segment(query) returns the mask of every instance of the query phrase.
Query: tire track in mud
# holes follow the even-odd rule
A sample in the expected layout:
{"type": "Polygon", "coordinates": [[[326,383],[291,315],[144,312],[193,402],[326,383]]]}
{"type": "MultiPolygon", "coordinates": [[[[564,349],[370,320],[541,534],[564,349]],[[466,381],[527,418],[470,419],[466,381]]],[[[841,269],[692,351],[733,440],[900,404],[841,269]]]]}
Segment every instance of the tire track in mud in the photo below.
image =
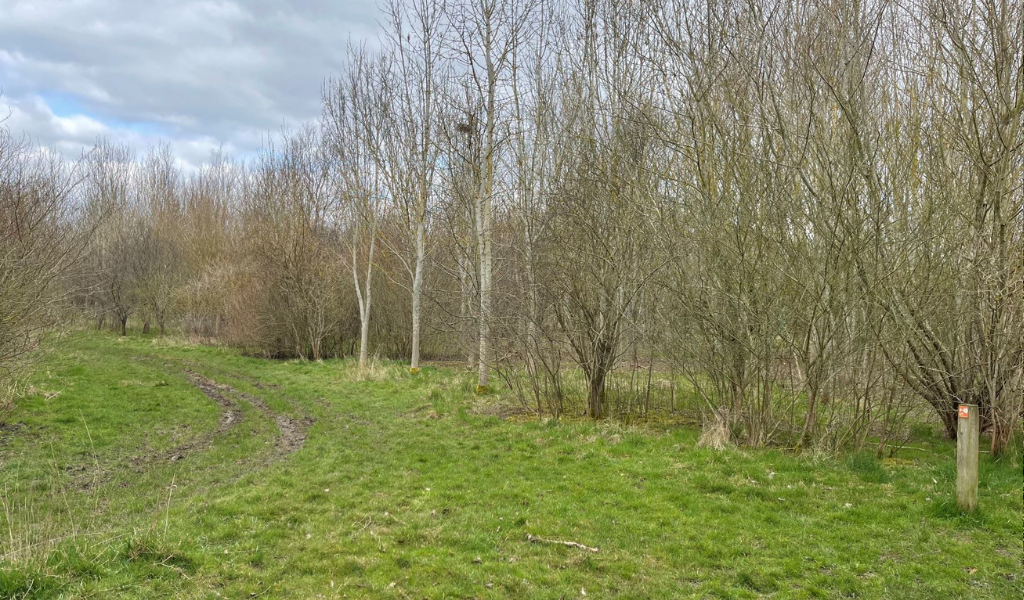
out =
{"type": "Polygon", "coordinates": [[[212,445],[215,438],[226,433],[239,424],[243,418],[242,410],[237,403],[223,394],[220,384],[190,369],[183,369],[190,383],[218,405],[221,410],[217,426],[213,431],[206,433],[191,441],[154,456],[145,456],[134,459],[133,463],[145,463],[157,458],[166,458],[172,462],[183,459],[191,452],[207,450],[212,445]]]}
{"type": "Polygon", "coordinates": [[[243,413],[235,402],[220,393],[221,389],[231,390],[231,388],[224,386],[187,368],[185,372],[193,386],[197,388],[221,407],[222,411],[217,429],[208,436],[212,437],[226,432],[242,421],[243,413]]]}
{"type": "MultiPolygon", "coordinates": [[[[274,422],[278,431],[273,450],[262,462],[269,465],[283,459],[302,448],[307,438],[307,431],[316,421],[310,416],[295,418],[273,410],[259,397],[240,391],[229,385],[218,382],[189,368],[180,368],[189,382],[217,405],[220,411],[217,427],[171,449],[131,456],[126,459],[128,472],[143,473],[151,464],[184,460],[193,454],[210,450],[217,438],[223,436],[243,422],[244,414],[239,400],[248,403],[263,415],[274,422]]],[[[75,488],[86,491],[109,481],[118,469],[116,465],[105,461],[106,465],[98,464],[70,465],[64,469],[72,476],[75,488]]]]}
{"type": "MultiPolygon", "coordinates": [[[[168,450],[144,453],[118,459],[95,460],[91,463],[67,466],[64,470],[72,477],[73,486],[78,490],[87,491],[105,484],[120,472],[137,473],[145,472],[152,464],[162,462],[176,462],[185,458],[194,453],[205,451],[212,447],[216,438],[227,433],[242,422],[244,416],[240,406],[222,392],[220,385],[190,369],[182,369],[190,383],[218,406],[220,412],[217,425],[213,430],[201,434],[168,450]]],[[[127,482],[122,482],[122,486],[126,486],[127,482]]]]}
{"type": "Polygon", "coordinates": [[[269,419],[275,422],[278,432],[274,450],[266,462],[271,463],[283,458],[301,449],[307,438],[306,432],[315,421],[310,417],[296,418],[272,410],[261,398],[238,390],[227,384],[220,383],[201,375],[190,369],[184,369],[193,385],[220,405],[223,409],[220,425],[213,435],[217,435],[225,432],[241,421],[242,414],[237,404],[228,397],[238,398],[248,403],[269,419]]]}
{"type": "Polygon", "coordinates": [[[269,408],[261,399],[246,393],[235,390],[232,393],[245,400],[266,416],[275,421],[280,435],[278,436],[271,462],[284,457],[297,451],[303,447],[307,437],[306,432],[313,424],[315,420],[310,417],[305,417],[298,419],[289,416],[285,414],[276,412],[269,408]]]}
{"type": "MultiPolygon", "coordinates": [[[[275,421],[280,434],[276,444],[275,455],[286,455],[298,451],[304,445],[306,438],[306,431],[315,423],[315,419],[294,399],[275,391],[278,397],[297,410],[302,416],[294,417],[272,410],[260,397],[243,392],[224,384],[216,384],[229,393],[244,400],[261,412],[264,416],[275,421]]],[[[281,385],[264,381],[253,376],[217,367],[218,372],[230,378],[246,382],[258,391],[281,390],[281,385]]],[[[182,361],[185,365],[198,366],[198,364],[191,361],[182,361]]]]}

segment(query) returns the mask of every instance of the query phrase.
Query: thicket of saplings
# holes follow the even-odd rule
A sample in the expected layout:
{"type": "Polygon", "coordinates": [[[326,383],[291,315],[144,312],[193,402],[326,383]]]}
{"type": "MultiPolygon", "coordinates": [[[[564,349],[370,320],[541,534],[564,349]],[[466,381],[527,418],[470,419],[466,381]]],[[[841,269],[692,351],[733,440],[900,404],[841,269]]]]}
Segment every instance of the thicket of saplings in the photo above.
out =
{"type": "Polygon", "coordinates": [[[479,393],[498,375],[524,409],[543,417],[633,418],[698,406],[707,442],[878,450],[879,455],[905,442],[909,415],[926,411],[954,437],[958,403],[978,404],[994,455],[1006,452],[1022,412],[1022,17],[1020,2],[938,0],[851,2],[765,0],[714,2],[412,0],[385,6],[381,49],[350,48],[344,70],[323,85],[321,119],[280,137],[249,161],[216,157],[200,168],[181,169],[166,146],[140,154],[105,140],[74,163],[4,133],[0,139],[0,225],[4,241],[0,279],[0,364],[10,382],[40,334],[75,312],[124,334],[129,319],[270,357],[357,357],[362,368],[375,356],[409,360],[414,373],[423,358],[461,361],[477,371],[479,393]]]}

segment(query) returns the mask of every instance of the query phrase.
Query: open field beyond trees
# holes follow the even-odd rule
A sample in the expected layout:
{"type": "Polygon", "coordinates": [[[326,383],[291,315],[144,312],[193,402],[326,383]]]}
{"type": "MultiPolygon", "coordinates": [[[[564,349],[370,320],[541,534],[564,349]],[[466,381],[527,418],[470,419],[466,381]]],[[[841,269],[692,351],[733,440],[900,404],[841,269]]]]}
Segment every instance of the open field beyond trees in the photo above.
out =
{"type": "Polygon", "coordinates": [[[507,391],[475,396],[473,375],[458,369],[427,366],[416,376],[398,363],[379,365],[360,377],[353,361],[272,361],[168,338],[82,332],[49,344],[31,389],[0,433],[0,520],[0,598],[598,598],[1021,598],[1022,483],[1019,447],[998,462],[982,454],[979,512],[963,516],[953,502],[954,447],[933,424],[916,426],[914,438],[894,459],[747,449],[697,449],[698,428],[655,421],[630,426],[591,420],[545,422],[505,412],[507,391]]]}

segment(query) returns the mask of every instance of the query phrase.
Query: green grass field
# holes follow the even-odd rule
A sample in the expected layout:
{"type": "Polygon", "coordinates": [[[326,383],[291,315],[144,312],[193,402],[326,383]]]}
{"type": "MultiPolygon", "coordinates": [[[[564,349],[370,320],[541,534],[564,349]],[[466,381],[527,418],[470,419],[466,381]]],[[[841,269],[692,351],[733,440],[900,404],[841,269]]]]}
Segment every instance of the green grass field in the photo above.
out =
{"type": "Polygon", "coordinates": [[[387,364],[361,382],[351,361],[267,361],[173,340],[83,333],[50,344],[30,392],[0,431],[0,598],[763,598],[1022,598],[1022,471],[1019,457],[996,464],[983,454],[979,513],[964,517],[953,504],[954,446],[924,432],[893,460],[735,449],[719,452],[695,448],[698,431],[675,427],[626,427],[605,423],[502,420],[478,410],[470,375],[452,369],[426,368],[416,377],[387,364]],[[575,541],[589,549],[550,542],[575,541]]]}

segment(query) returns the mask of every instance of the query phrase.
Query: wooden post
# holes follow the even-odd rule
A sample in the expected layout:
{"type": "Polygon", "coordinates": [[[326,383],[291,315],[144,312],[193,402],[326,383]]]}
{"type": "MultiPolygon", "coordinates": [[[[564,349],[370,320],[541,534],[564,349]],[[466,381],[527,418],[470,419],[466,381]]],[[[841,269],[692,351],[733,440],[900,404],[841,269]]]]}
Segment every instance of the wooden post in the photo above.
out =
{"type": "Polygon", "coordinates": [[[977,405],[961,404],[958,411],[956,470],[957,468],[956,484],[957,504],[962,511],[972,512],[976,510],[978,505],[978,474],[980,431],[980,417],[977,405]]]}

